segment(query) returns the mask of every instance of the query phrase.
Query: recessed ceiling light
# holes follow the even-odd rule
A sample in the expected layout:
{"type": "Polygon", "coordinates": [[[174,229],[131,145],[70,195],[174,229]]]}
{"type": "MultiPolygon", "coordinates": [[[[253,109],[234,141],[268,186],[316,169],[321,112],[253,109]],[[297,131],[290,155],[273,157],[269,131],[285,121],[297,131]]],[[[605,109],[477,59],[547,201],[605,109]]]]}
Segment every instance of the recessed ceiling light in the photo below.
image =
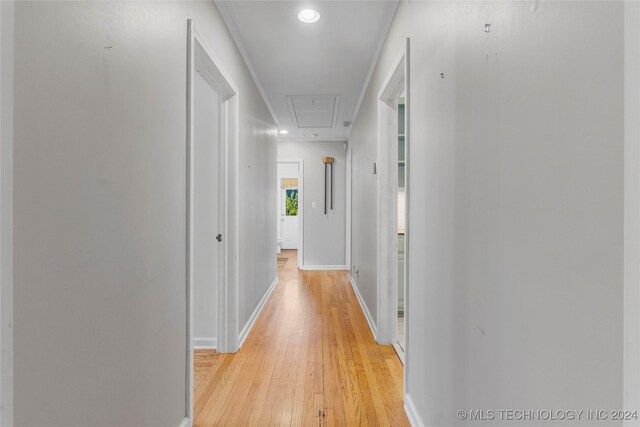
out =
{"type": "Polygon", "coordinates": [[[320,18],[320,16],[319,12],[313,9],[304,9],[299,12],[298,16],[299,20],[305,23],[313,23],[317,22],[320,18]]]}
{"type": "Polygon", "coordinates": [[[290,133],[286,130],[280,130],[279,133],[282,134],[287,134],[290,133]]]}

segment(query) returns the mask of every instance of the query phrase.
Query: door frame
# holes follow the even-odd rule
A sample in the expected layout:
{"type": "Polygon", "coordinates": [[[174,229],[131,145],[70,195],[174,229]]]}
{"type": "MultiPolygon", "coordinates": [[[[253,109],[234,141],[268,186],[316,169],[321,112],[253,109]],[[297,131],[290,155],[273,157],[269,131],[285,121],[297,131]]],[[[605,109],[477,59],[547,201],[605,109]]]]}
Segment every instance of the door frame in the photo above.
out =
{"type": "Polygon", "coordinates": [[[220,279],[218,289],[218,324],[217,351],[221,353],[230,353],[238,351],[238,315],[239,307],[237,287],[238,272],[238,212],[238,191],[239,90],[219,61],[195,27],[192,20],[187,20],[187,99],[186,192],[186,295],[187,307],[186,314],[187,338],[186,342],[187,360],[187,377],[186,410],[189,426],[193,423],[193,297],[193,170],[194,106],[195,79],[197,70],[220,97],[220,197],[221,201],[220,218],[222,240],[220,254],[220,279]]]}
{"type": "MultiPolygon", "coordinates": [[[[397,279],[398,269],[397,207],[398,177],[397,171],[398,153],[398,118],[397,101],[401,94],[405,92],[405,271],[405,347],[403,364],[408,358],[410,345],[409,340],[409,311],[410,301],[407,297],[410,287],[409,272],[410,252],[410,149],[411,145],[410,126],[410,56],[410,39],[406,38],[381,87],[377,98],[378,130],[377,147],[378,151],[377,176],[377,282],[378,342],[382,344],[393,344],[397,339],[397,279]]],[[[406,368],[404,386],[406,392],[409,379],[406,368]]]]}
{"type": "MultiPolygon", "coordinates": [[[[277,158],[277,165],[282,164],[298,164],[298,222],[299,232],[298,259],[298,269],[302,269],[304,256],[304,160],[301,158],[277,158]]],[[[279,193],[281,190],[279,181],[276,186],[279,193]]],[[[279,217],[277,221],[281,221],[279,217]]],[[[277,169],[276,174],[277,176],[277,169]]]]}
{"type": "Polygon", "coordinates": [[[348,148],[345,164],[346,162],[346,210],[345,233],[345,269],[349,271],[352,269],[351,263],[352,241],[352,150],[348,148]]]}

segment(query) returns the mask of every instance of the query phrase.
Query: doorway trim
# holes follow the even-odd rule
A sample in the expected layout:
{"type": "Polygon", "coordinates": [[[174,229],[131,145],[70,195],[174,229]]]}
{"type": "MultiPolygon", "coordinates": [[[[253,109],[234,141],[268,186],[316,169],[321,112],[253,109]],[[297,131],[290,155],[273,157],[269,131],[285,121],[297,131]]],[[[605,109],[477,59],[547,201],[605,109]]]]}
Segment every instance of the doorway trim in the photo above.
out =
{"type": "Polygon", "coordinates": [[[193,169],[194,108],[195,79],[197,70],[220,97],[220,196],[221,202],[220,219],[222,240],[221,245],[220,279],[218,289],[218,323],[217,352],[222,353],[230,353],[238,351],[238,317],[239,305],[237,292],[238,268],[238,211],[237,189],[238,185],[239,90],[219,61],[195,27],[192,20],[187,20],[187,123],[186,168],[186,294],[187,307],[186,314],[187,338],[186,342],[187,364],[186,413],[189,425],[193,424],[193,407],[194,403],[193,390],[193,277],[193,169]]]}
{"type": "MultiPolygon", "coordinates": [[[[405,265],[405,356],[403,362],[408,359],[409,349],[408,321],[410,304],[408,299],[409,285],[408,268],[410,256],[410,178],[410,88],[409,65],[410,39],[406,38],[381,87],[377,99],[378,122],[377,197],[377,282],[378,342],[382,344],[391,344],[396,342],[397,306],[398,245],[397,228],[398,220],[397,207],[398,177],[397,171],[398,153],[398,144],[397,123],[398,117],[397,102],[403,92],[405,93],[405,265]]],[[[406,393],[408,377],[406,368],[404,386],[406,393]]]]}
{"type": "Polygon", "coordinates": [[[346,217],[345,232],[346,236],[345,241],[345,270],[351,271],[352,267],[351,265],[352,229],[352,150],[348,148],[346,159],[346,217]]]}
{"type": "MultiPolygon", "coordinates": [[[[303,269],[304,264],[303,259],[304,261],[304,159],[300,158],[277,158],[277,164],[298,164],[298,204],[299,232],[298,259],[298,269],[303,269]]],[[[277,182],[277,188],[280,192],[280,182],[277,182]]],[[[278,218],[278,222],[282,219],[278,218]]]]}

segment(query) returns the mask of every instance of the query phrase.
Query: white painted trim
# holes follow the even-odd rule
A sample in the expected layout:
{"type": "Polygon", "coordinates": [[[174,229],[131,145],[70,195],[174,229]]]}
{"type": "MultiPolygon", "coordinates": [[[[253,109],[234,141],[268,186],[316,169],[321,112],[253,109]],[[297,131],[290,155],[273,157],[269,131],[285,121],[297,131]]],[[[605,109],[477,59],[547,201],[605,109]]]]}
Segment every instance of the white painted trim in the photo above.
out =
{"type": "Polygon", "coordinates": [[[301,270],[312,271],[335,271],[350,270],[349,266],[343,265],[304,265],[300,267],[301,270]]]}
{"type": "Polygon", "coordinates": [[[398,158],[397,139],[397,100],[404,91],[405,97],[405,260],[404,264],[405,286],[404,310],[405,314],[405,339],[403,355],[404,371],[403,387],[406,394],[410,388],[410,298],[411,278],[409,274],[411,231],[410,222],[411,178],[411,102],[410,79],[410,39],[406,37],[404,44],[379,90],[377,104],[378,115],[377,162],[378,170],[377,179],[377,312],[378,342],[382,344],[396,343],[397,339],[397,293],[398,261],[397,210],[398,175],[396,171],[398,158]]]}
{"type": "Polygon", "coordinates": [[[352,150],[349,148],[346,158],[346,210],[345,227],[346,225],[345,234],[345,264],[348,270],[351,270],[351,258],[352,236],[352,150]]]}
{"type": "Polygon", "coordinates": [[[410,303],[409,292],[410,286],[409,267],[411,235],[411,218],[410,214],[411,200],[411,176],[412,160],[411,151],[412,143],[411,120],[411,71],[410,38],[407,37],[405,42],[405,141],[405,225],[404,248],[404,333],[405,340],[402,359],[404,367],[403,388],[404,393],[408,395],[410,379],[409,370],[407,361],[409,356],[409,307],[410,303]]]}
{"type": "Polygon", "coordinates": [[[193,340],[193,348],[196,349],[210,349],[215,350],[217,347],[217,339],[214,337],[194,337],[193,340]]]}
{"type": "Polygon", "coordinates": [[[375,340],[377,341],[377,328],[375,323],[365,302],[361,295],[357,285],[352,277],[350,277],[349,281],[353,289],[358,301],[361,308],[364,314],[370,329],[375,340]]]}
{"type": "Polygon", "coordinates": [[[240,349],[254,326],[261,312],[278,283],[278,277],[275,277],[269,287],[256,307],[245,325],[239,335],[238,340],[239,344],[238,349],[240,349]]]}
{"type": "Polygon", "coordinates": [[[392,345],[401,362],[403,365],[404,367],[405,361],[405,354],[404,350],[400,346],[398,341],[397,341],[392,344],[392,345]]]}
{"type": "Polygon", "coordinates": [[[187,417],[185,417],[181,422],[178,427],[191,427],[192,425],[189,418],[187,417]]]}
{"type": "MultiPolygon", "coordinates": [[[[637,410],[640,399],[640,84],[638,80],[640,73],[640,5],[636,2],[625,2],[624,8],[625,24],[625,76],[624,165],[624,266],[623,349],[623,410],[637,410]]],[[[638,426],[637,420],[624,421],[624,426],[638,426]]]]}
{"type": "Polygon", "coordinates": [[[407,393],[404,398],[404,409],[410,424],[413,427],[424,427],[425,425],[422,420],[409,394],[407,393]]]}
{"type": "Polygon", "coordinates": [[[14,288],[13,279],[13,149],[14,145],[13,134],[13,70],[14,12],[15,3],[11,1],[0,1],[0,166],[0,425],[9,427],[13,426],[13,292],[14,288]]]}
{"type": "Polygon", "coordinates": [[[304,259],[304,215],[305,211],[304,206],[305,197],[304,186],[304,160],[300,158],[299,163],[298,181],[299,186],[299,190],[298,199],[299,197],[298,205],[299,231],[300,235],[299,239],[298,256],[298,268],[303,265],[304,259]]]}
{"type": "MultiPolygon", "coordinates": [[[[378,112],[377,163],[377,310],[378,343],[383,344],[391,344],[396,341],[397,305],[397,276],[398,260],[397,247],[398,243],[397,232],[397,196],[398,186],[396,169],[398,156],[397,141],[397,99],[405,91],[405,145],[406,149],[405,190],[406,205],[405,212],[405,296],[409,292],[409,278],[406,273],[409,262],[409,240],[410,232],[409,211],[410,189],[409,181],[410,149],[410,123],[409,118],[410,106],[408,70],[409,66],[409,39],[406,38],[378,93],[377,108],[378,112]]],[[[408,298],[405,297],[405,331],[409,322],[408,307],[408,298]]],[[[405,335],[405,353],[408,353],[408,335],[405,335]]]]}
{"type": "Polygon", "coordinates": [[[218,292],[218,323],[217,350],[222,353],[238,351],[237,337],[239,305],[237,287],[239,253],[238,252],[239,231],[237,227],[239,213],[237,191],[238,182],[239,118],[239,90],[218,59],[195,28],[191,20],[187,20],[187,136],[186,149],[187,153],[186,244],[186,292],[187,308],[186,312],[187,332],[186,346],[187,356],[187,367],[186,414],[188,419],[193,420],[193,259],[193,172],[192,167],[194,155],[193,149],[194,121],[194,84],[196,68],[221,98],[220,119],[220,198],[220,231],[222,238],[220,255],[221,259],[218,292]]]}
{"type": "Polygon", "coordinates": [[[394,12],[389,17],[388,21],[385,26],[385,31],[379,42],[372,60],[359,97],[351,120],[351,124],[347,131],[346,140],[349,140],[350,133],[357,118],[365,95],[371,80],[386,40],[397,10],[400,1],[396,1],[394,12]]]}
{"type": "MultiPolygon", "coordinates": [[[[279,158],[277,161],[278,164],[294,163],[298,163],[298,199],[299,197],[298,206],[298,225],[299,229],[298,260],[298,269],[302,269],[304,261],[304,187],[304,159],[300,158],[279,158]]],[[[278,191],[280,191],[280,183],[278,183],[278,191]]],[[[277,221],[281,221],[279,217],[277,221]]]]}
{"type": "Polygon", "coordinates": [[[256,86],[272,116],[272,117],[278,128],[280,127],[279,122],[274,109],[269,100],[262,84],[245,48],[236,26],[226,6],[225,1],[214,1],[237,47],[253,79],[256,86]]]}
{"type": "Polygon", "coordinates": [[[186,289],[187,311],[186,315],[187,321],[187,362],[186,373],[187,377],[186,392],[186,418],[189,422],[193,418],[194,396],[193,397],[194,379],[194,360],[192,344],[193,340],[193,297],[191,259],[192,242],[191,235],[193,230],[190,217],[192,185],[191,182],[191,145],[193,136],[194,128],[192,113],[194,109],[194,72],[195,68],[194,51],[194,39],[192,22],[188,19],[188,33],[187,60],[188,64],[187,75],[187,185],[187,199],[186,250],[186,289]]]}
{"type": "Polygon", "coordinates": [[[404,78],[404,66],[407,49],[407,39],[397,54],[387,75],[384,80],[378,93],[378,100],[385,101],[393,100],[399,98],[396,92],[400,83],[404,78]]]}

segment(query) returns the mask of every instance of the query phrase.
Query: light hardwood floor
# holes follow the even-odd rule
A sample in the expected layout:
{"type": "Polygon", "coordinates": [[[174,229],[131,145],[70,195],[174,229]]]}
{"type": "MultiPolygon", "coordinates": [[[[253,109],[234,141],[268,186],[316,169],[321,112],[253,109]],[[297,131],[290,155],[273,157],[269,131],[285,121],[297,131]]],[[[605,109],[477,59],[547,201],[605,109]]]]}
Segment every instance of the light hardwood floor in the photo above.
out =
{"type": "Polygon", "coordinates": [[[373,338],[348,279],[348,273],[343,271],[297,271],[296,251],[283,251],[278,257],[279,282],[241,350],[235,354],[218,354],[213,351],[199,350],[195,352],[195,426],[202,426],[409,426],[403,409],[402,390],[402,366],[392,347],[378,345],[373,338]]]}

